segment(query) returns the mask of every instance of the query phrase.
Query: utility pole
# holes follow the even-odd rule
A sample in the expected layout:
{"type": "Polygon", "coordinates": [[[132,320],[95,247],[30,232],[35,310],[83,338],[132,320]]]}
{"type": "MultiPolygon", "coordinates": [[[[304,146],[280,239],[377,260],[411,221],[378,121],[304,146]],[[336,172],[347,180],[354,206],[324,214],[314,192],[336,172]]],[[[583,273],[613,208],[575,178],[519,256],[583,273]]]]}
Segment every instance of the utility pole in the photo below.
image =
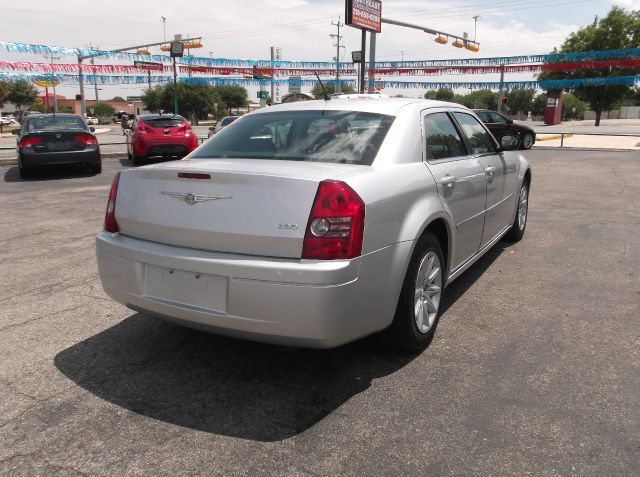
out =
{"type": "Polygon", "coordinates": [[[166,22],[167,18],[165,16],[161,16],[161,20],[163,24],[163,39],[166,43],[166,22]]]}
{"type": "Polygon", "coordinates": [[[345,24],[340,22],[340,17],[338,17],[338,21],[336,23],[332,22],[332,26],[337,26],[337,34],[331,34],[330,37],[335,39],[336,55],[335,59],[336,61],[336,82],[335,93],[341,93],[341,88],[339,72],[340,62],[340,49],[345,47],[341,45],[341,41],[343,37],[340,34],[340,30],[345,24]]]}
{"type": "MultiPolygon", "coordinates": [[[[54,80],[53,89],[54,98],[53,105],[53,111],[55,115],[58,112],[57,109],[57,104],[56,85],[54,80]]],[[[49,59],[50,63],[54,64],[53,63],[58,61],[62,58],[59,56],[54,56],[53,53],[50,53],[49,56],[45,55],[45,58],[49,59]]],[[[52,75],[54,74],[52,69],[52,75]]]]}
{"type": "MultiPolygon", "coordinates": [[[[95,100],[97,103],[99,99],[98,96],[98,88],[97,81],[95,81],[95,77],[96,77],[95,73],[95,69],[93,73],[94,78],[95,94],[95,100]]],[[[93,65],[95,64],[94,59],[92,56],[91,61],[91,65],[93,65]]],[[[93,50],[94,48],[92,44],[90,44],[90,49],[93,50]]],[[[100,47],[96,47],[96,49],[98,48],[100,47]]]]}
{"type": "Polygon", "coordinates": [[[480,16],[481,15],[477,15],[472,17],[474,20],[474,42],[476,42],[477,30],[477,21],[480,16]]]}

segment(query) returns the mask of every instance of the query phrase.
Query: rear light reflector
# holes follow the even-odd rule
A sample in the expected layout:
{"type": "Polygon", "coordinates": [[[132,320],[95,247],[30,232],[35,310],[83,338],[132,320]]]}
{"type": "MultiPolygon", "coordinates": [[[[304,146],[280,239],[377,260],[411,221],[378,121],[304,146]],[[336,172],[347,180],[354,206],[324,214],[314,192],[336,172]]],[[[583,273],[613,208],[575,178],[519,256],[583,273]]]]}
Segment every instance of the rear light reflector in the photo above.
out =
{"type": "Polygon", "coordinates": [[[345,183],[340,181],[324,180],[319,185],[310,215],[305,235],[302,254],[302,259],[347,259],[360,256],[362,249],[365,215],[365,204],[355,191],[345,183]]]}
{"type": "Polygon", "coordinates": [[[115,216],[116,199],[119,183],[120,176],[120,172],[117,172],[113,180],[109,196],[105,215],[104,230],[108,232],[115,233],[119,231],[119,228],[115,216]]]}
{"type": "Polygon", "coordinates": [[[31,147],[36,144],[42,141],[42,139],[38,137],[30,137],[26,136],[28,137],[24,137],[20,140],[18,148],[19,147],[21,149],[27,147],[31,147]]]}
{"type": "Polygon", "coordinates": [[[86,134],[82,135],[79,135],[74,137],[74,141],[83,142],[81,143],[88,144],[98,144],[97,139],[97,138],[92,135],[86,134]]]}
{"type": "Polygon", "coordinates": [[[211,178],[210,174],[198,173],[179,173],[177,174],[178,178],[195,179],[211,179],[211,178]]]}

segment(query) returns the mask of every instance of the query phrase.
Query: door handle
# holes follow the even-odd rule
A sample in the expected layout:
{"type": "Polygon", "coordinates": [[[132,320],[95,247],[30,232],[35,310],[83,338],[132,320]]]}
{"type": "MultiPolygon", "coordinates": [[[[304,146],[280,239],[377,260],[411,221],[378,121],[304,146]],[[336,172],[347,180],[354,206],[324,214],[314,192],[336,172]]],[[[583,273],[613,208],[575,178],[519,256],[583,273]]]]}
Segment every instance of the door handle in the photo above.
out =
{"type": "Polygon", "coordinates": [[[446,176],[440,180],[440,184],[446,187],[451,188],[453,187],[456,180],[455,176],[448,175],[446,176]]]}
{"type": "Polygon", "coordinates": [[[496,167],[492,166],[488,166],[485,170],[486,174],[492,177],[496,170],[496,167]]]}

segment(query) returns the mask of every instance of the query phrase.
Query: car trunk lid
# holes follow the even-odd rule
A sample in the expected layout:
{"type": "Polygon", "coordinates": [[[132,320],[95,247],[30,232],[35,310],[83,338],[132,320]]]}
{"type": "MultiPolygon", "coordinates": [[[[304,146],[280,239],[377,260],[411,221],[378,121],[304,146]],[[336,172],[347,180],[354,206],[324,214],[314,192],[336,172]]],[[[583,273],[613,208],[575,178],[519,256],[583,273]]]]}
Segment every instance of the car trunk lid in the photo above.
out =
{"type": "Polygon", "coordinates": [[[121,233],[133,237],[171,245],[221,252],[289,258],[301,258],[305,231],[319,182],[325,179],[337,179],[349,172],[355,172],[369,168],[364,166],[270,160],[240,159],[212,159],[179,161],[146,168],[124,171],[120,179],[116,215],[121,233]]]}

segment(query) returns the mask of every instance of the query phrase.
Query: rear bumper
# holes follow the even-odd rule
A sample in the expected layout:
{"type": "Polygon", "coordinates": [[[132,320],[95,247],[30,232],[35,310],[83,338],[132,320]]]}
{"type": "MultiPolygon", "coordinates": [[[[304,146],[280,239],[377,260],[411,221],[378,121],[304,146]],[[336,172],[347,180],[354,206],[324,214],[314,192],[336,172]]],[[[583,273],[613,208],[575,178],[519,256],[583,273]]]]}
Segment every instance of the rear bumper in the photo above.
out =
{"type": "Polygon", "coordinates": [[[32,167],[48,165],[77,164],[97,165],[101,163],[101,158],[99,149],[76,151],[46,152],[41,153],[27,150],[30,148],[24,148],[19,155],[19,161],[23,167],[32,167]]]}
{"type": "Polygon", "coordinates": [[[156,315],[183,325],[214,333],[277,344],[318,348],[335,347],[386,328],[392,321],[404,272],[404,264],[399,266],[410,252],[411,243],[395,244],[353,260],[315,261],[258,257],[208,252],[163,245],[103,232],[97,235],[97,256],[99,272],[104,290],[109,296],[132,309],[156,315]]]}
{"type": "Polygon", "coordinates": [[[195,141],[189,137],[168,138],[160,137],[158,138],[146,138],[137,140],[132,142],[132,146],[134,154],[139,157],[156,156],[172,156],[181,157],[185,156],[197,148],[198,145],[197,136],[195,141]]]}

